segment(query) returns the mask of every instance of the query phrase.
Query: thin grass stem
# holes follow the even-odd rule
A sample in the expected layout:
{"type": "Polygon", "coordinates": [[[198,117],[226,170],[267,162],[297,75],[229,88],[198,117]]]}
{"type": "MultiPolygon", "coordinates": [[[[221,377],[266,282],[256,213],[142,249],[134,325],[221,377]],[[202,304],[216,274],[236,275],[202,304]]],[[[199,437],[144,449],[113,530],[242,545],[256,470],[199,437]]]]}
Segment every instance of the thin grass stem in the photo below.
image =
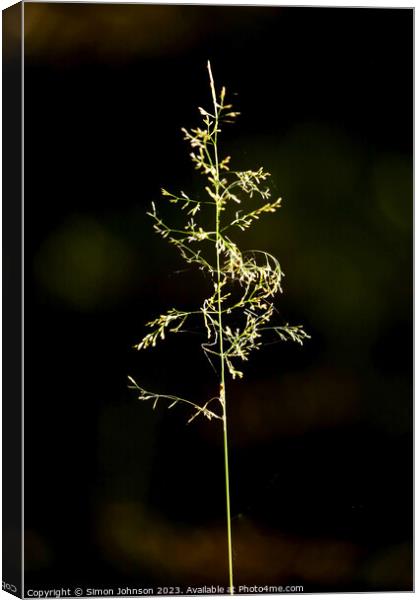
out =
{"type": "Polygon", "coordinates": [[[219,333],[220,375],[220,399],[223,411],[223,429],[224,451],[225,485],[227,530],[228,559],[229,577],[229,586],[230,594],[234,594],[233,563],[232,534],[230,496],[229,468],[227,412],[226,405],[225,368],[225,360],[223,334],[223,317],[221,293],[221,277],[222,279],[220,260],[220,212],[221,204],[219,195],[220,177],[220,173],[217,140],[218,142],[219,118],[220,109],[218,106],[216,98],[216,92],[210,62],[207,63],[210,80],[214,109],[215,118],[214,135],[214,159],[215,175],[214,182],[216,214],[216,259],[217,281],[217,314],[219,333]]]}

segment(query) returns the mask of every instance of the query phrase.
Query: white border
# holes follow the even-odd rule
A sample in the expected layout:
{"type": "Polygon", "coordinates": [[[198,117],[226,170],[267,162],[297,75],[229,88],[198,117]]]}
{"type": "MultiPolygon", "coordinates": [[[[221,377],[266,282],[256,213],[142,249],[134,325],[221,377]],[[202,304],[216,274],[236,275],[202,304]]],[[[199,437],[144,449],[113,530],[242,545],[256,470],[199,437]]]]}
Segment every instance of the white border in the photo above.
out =
{"type": "MultiPolygon", "coordinates": [[[[76,0],[77,3],[106,4],[153,4],[204,5],[263,6],[322,7],[399,8],[415,8],[415,1],[407,2],[399,0],[384,0],[380,1],[368,0],[356,2],[341,2],[335,4],[328,0],[308,1],[304,2],[297,0],[279,1],[238,0],[205,2],[198,0],[185,0],[181,1],[171,0],[162,1],[144,0],[140,2],[129,2],[121,0],[100,0],[88,2],[84,0],[76,0]]],[[[22,2],[22,365],[23,367],[24,331],[24,300],[23,296],[24,286],[23,276],[24,262],[24,181],[23,177],[24,159],[24,79],[23,75],[24,57],[24,2],[22,2]]],[[[391,597],[397,600],[407,599],[407,593],[390,593],[363,593],[363,596],[373,596],[377,599],[391,597]]],[[[24,465],[24,381],[22,381],[22,495],[24,491],[23,469],[24,465]]],[[[4,10],[17,2],[9,0],[0,0],[0,9],[4,10]]],[[[418,247],[414,244],[415,276],[417,275],[417,265],[419,265],[418,247]]],[[[23,561],[24,504],[22,500],[22,559],[23,561]]],[[[415,66],[419,64],[418,55],[418,44],[415,44],[414,61],[415,66]]],[[[55,3],[70,2],[75,3],[75,0],[40,0],[44,2],[51,2],[55,3]]],[[[418,138],[418,122],[415,120],[414,131],[414,144],[418,138]]],[[[415,354],[415,374],[420,366],[420,360],[418,354],[415,354]]],[[[0,600],[10,600],[11,595],[1,591],[0,600]]],[[[338,600],[346,599],[350,594],[332,594],[338,600]]],[[[277,596],[262,594],[254,597],[271,599],[277,596]]],[[[330,598],[331,594],[312,594],[318,598],[330,598]]],[[[415,322],[415,339],[418,340],[419,328],[418,322],[415,322]]],[[[414,226],[418,231],[418,210],[414,217],[414,226]]],[[[415,576],[418,572],[419,560],[415,554],[415,576]]],[[[415,525],[415,535],[418,540],[419,527],[417,518],[415,525]]],[[[414,98],[417,99],[417,78],[415,78],[414,87],[414,98]]],[[[414,13],[414,27],[417,32],[417,11],[414,13]]],[[[418,449],[416,445],[415,452],[415,464],[418,464],[418,449]]],[[[414,178],[417,173],[417,164],[414,156],[414,178]]],[[[418,497],[418,488],[416,479],[415,484],[415,497],[418,497]]],[[[0,113],[2,108],[1,99],[1,76],[0,79],[0,113]]],[[[24,589],[24,572],[22,568],[22,589],[24,589]]],[[[2,216],[0,211],[0,239],[1,235],[2,216]]],[[[415,419],[415,425],[418,425],[418,410],[415,419]]],[[[0,478],[0,510],[1,508],[1,482],[0,478]]],[[[0,149],[0,177],[1,173],[1,147],[0,149]]],[[[26,2],[34,2],[38,0],[24,0],[26,2]]],[[[2,306],[2,297],[0,297],[0,310],[2,306]]],[[[217,598],[226,598],[226,596],[213,596],[217,598]]],[[[416,299],[414,309],[418,308],[416,299]]],[[[0,361],[0,380],[1,378],[1,359],[0,361]]],[[[1,43],[1,27],[0,29],[0,45],[1,43]]],[[[0,243],[0,259],[2,258],[0,243]]],[[[0,323],[0,333],[2,333],[2,328],[0,323]]],[[[0,560],[1,558],[1,543],[0,545],[0,560]]]]}
{"type": "Polygon", "coordinates": [[[25,286],[24,282],[25,248],[25,236],[24,238],[25,226],[24,218],[25,210],[25,190],[24,167],[24,142],[25,138],[24,133],[24,53],[24,33],[25,29],[24,24],[24,2],[22,2],[21,9],[21,154],[21,220],[21,304],[21,353],[22,358],[21,407],[21,413],[22,427],[21,434],[22,445],[21,450],[22,454],[21,459],[21,470],[22,468],[21,479],[22,509],[21,520],[21,558],[22,562],[21,583],[22,596],[24,593],[24,583],[25,563],[24,546],[25,520],[24,516],[25,484],[24,472],[25,458],[25,439],[24,435],[25,431],[25,422],[24,418],[25,408],[25,385],[24,368],[25,364],[24,347],[24,329],[25,323],[24,302],[25,298],[24,293],[25,286]]]}

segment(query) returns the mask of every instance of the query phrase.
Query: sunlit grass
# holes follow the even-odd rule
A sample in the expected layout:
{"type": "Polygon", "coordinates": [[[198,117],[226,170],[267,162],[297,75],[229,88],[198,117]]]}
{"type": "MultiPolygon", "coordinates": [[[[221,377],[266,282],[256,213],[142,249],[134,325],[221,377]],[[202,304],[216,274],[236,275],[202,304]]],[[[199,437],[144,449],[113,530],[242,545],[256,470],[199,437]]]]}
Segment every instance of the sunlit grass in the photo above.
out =
{"type": "Polygon", "coordinates": [[[154,409],[160,401],[166,401],[170,409],[180,402],[194,409],[188,423],[200,415],[223,422],[227,523],[229,586],[233,594],[233,561],[230,500],[226,398],[226,377],[228,373],[234,379],[243,377],[242,363],[247,361],[252,351],[263,346],[263,333],[282,341],[290,340],[300,344],[309,337],[300,325],[279,324],[268,325],[275,312],[274,299],[281,291],[282,272],[278,259],[263,250],[242,250],[231,236],[248,229],[263,216],[274,212],[281,206],[281,198],[273,200],[267,182],[270,174],[262,168],[242,171],[230,169],[231,156],[220,156],[219,138],[222,123],[233,122],[239,114],[226,100],[226,91],[224,87],[217,93],[210,64],[208,62],[212,107],[208,110],[198,107],[203,120],[199,127],[182,130],[191,147],[190,157],[197,171],[204,177],[203,196],[192,198],[183,191],[175,194],[162,188],[162,198],[185,212],[186,222],[183,228],[176,229],[167,224],[160,215],[154,202],[148,215],[152,218],[155,231],[175,246],[187,263],[194,264],[207,275],[211,286],[211,293],[196,310],[189,311],[172,308],[147,324],[150,330],[136,346],[138,350],[153,347],[169,333],[186,332],[190,320],[201,319],[205,340],[200,345],[218,377],[218,392],[204,403],[197,403],[174,395],[157,393],[146,390],[130,376],[130,388],[135,389],[141,400],[151,400],[154,409]],[[246,202],[257,204],[254,208],[243,211],[241,207],[246,202]]]}

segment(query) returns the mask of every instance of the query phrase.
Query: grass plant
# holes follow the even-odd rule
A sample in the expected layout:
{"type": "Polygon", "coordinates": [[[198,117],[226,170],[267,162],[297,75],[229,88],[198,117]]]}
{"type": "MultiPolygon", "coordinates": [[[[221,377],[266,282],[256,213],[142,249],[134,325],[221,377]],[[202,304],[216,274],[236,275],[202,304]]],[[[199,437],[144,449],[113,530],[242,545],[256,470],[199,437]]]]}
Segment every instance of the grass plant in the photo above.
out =
{"type": "Polygon", "coordinates": [[[206,273],[211,287],[210,295],[193,311],[172,308],[147,324],[149,331],[134,348],[141,350],[153,347],[169,333],[185,332],[191,319],[201,319],[204,338],[201,348],[217,374],[217,393],[205,402],[199,403],[174,395],[157,393],[144,389],[134,378],[129,377],[129,387],[136,391],[140,400],[152,402],[154,408],[161,402],[167,402],[169,409],[181,403],[192,409],[188,424],[199,416],[221,422],[223,434],[227,529],[227,551],[230,594],[234,592],[234,579],[229,470],[228,431],[226,383],[228,375],[233,379],[243,377],[242,364],[247,361],[252,351],[262,348],[264,335],[275,337],[280,341],[291,341],[301,344],[308,336],[301,325],[278,324],[269,325],[275,312],[274,299],[282,291],[281,284],[283,275],[278,259],[263,250],[242,250],[234,240],[235,234],[247,230],[261,217],[275,212],[281,205],[281,198],[272,200],[267,181],[270,175],[263,167],[244,171],[231,169],[231,156],[221,156],[219,140],[222,124],[234,122],[239,114],[226,99],[225,86],[217,93],[209,61],[207,65],[209,77],[212,105],[209,110],[199,107],[201,122],[197,128],[181,129],[191,148],[190,156],[195,168],[204,178],[202,197],[191,197],[184,192],[175,193],[162,189],[162,199],[176,206],[185,214],[186,225],[181,229],[173,228],[164,221],[154,202],[147,214],[152,218],[154,230],[176,248],[187,263],[193,264],[206,273]],[[252,204],[247,211],[241,207],[246,203],[252,204]]]}

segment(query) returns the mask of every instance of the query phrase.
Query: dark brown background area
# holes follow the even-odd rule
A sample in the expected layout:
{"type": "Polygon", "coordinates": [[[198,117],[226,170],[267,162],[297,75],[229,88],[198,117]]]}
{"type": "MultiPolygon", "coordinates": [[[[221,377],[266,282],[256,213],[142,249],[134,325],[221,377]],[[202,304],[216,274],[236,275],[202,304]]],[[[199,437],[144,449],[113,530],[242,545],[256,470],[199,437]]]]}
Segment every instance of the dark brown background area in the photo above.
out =
{"type": "Polygon", "coordinates": [[[176,585],[227,584],[222,436],[217,424],[202,421],[186,427],[187,411],[156,409],[137,401],[126,385],[129,373],[149,389],[200,399],[214,393],[215,379],[199,349],[200,332],[173,338],[156,350],[138,354],[131,348],[145,334],[144,322],[166,308],[195,306],[208,291],[207,282],[184,264],[173,249],[155,235],[145,212],[162,187],[193,192],[198,186],[179,127],[197,124],[197,106],[210,103],[205,61],[211,60],[216,81],[225,85],[242,117],[221,138],[237,169],[265,166],[272,174],[272,192],[284,198],[283,208],[243,235],[242,247],[265,249],[278,256],[286,277],[278,306],[281,319],[303,324],[312,337],[303,348],[289,344],[270,345],[251,358],[244,381],[228,384],[236,584],[305,585],[305,592],[403,590],[412,589],[412,10],[55,4],[25,4],[26,446],[26,586],[176,585]]]}

